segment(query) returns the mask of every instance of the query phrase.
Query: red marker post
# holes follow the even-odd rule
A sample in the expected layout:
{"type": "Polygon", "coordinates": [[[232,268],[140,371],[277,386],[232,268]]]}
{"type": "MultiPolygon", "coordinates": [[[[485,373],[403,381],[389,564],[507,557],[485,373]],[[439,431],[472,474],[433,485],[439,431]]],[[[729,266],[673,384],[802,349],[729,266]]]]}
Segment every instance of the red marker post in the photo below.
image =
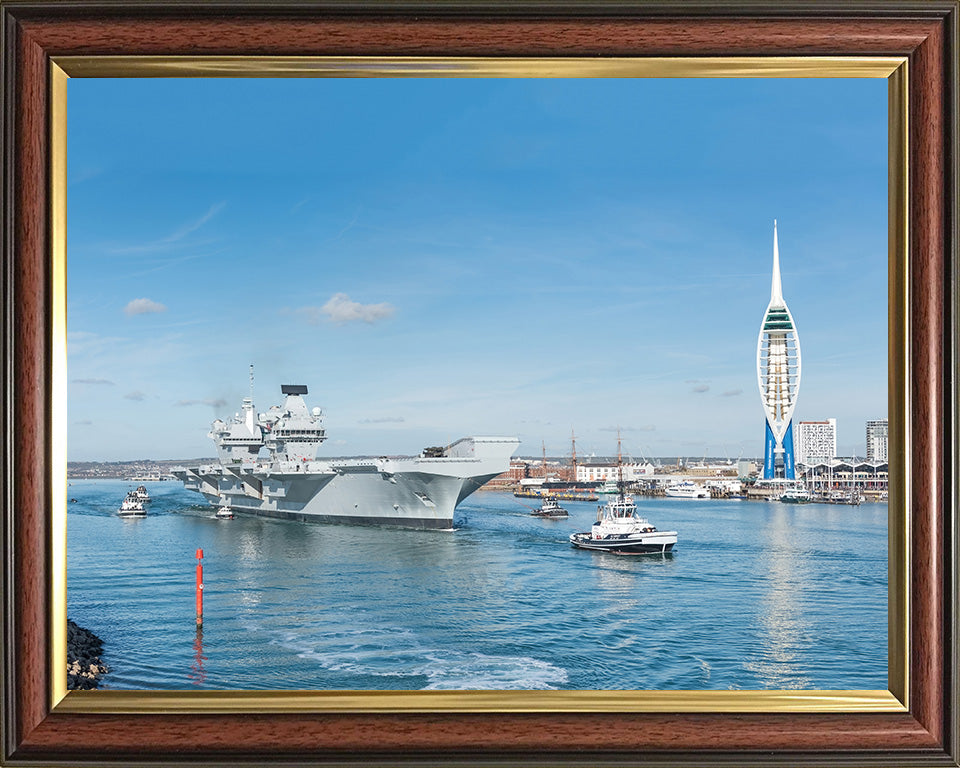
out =
{"type": "Polygon", "coordinates": [[[196,549],[197,564],[196,577],[196,623],[198,628],[202,627],[203,619],[203,567],[202,563],[203,553],[203,549],[196,549]]]}

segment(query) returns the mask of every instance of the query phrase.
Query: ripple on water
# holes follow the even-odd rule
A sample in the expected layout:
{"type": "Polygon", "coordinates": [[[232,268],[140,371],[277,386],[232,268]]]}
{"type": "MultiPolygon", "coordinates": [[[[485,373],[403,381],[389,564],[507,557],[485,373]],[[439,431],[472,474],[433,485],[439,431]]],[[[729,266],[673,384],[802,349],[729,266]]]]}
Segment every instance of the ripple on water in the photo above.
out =
{"type": "Polygon", "coordinates": [[[112,669],[103,685],[116,688],[495,689],[666,689],[791,687],[881,689],[886,686],[886,514],[869,508],[784,510],[780,504],[640,500],[641,510],[658,528],[678,530],[681,539],[674,556],[625,558],[570,548],[569,533],[590,528],[597,505],[569,503],[569,520],[535,520],[504,494],[478,493],[461,505],[454,533],[307,525],[251,518],[217,521],[193,494],[160,482],[147,518],[127,525],[114,514],[125,483],[74,483],[68,513],[68,613],[105,640],[105,659],[112,669]],[[202,635],[194,628],[195,549],[205,550],[205,619],[202,635]]]}

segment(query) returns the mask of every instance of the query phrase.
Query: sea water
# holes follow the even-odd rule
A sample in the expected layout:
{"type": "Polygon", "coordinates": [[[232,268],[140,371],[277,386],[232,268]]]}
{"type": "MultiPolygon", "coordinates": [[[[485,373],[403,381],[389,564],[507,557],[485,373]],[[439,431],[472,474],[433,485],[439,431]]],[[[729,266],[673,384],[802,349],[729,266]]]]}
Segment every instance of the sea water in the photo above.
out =
{"type": "Polygon", "coordinates": [[[122,519],[115,513],[132,482],[71,480],[68,510],[68,616],[104,640],[104,689],[885,689],[887,685],[887,505],[793,505],[742,500],[637,499],[639,512],[662,530],[677,530],[680,539],[672,555],[621,556],[573,549],[568,534],[587,530],[596,518],[597,503],[564,502],[570,518],[551,521],[530,516],[533,501],[498,492],[477,492],[458,506],[453,532],[310,524],[245,517],[220,521],[201,497],[170,481],[146,483],[152,498],[145,519],[122,519]],[[198,633],[195,618],[196,549],[204,550],[204,621],[198,633]]]}

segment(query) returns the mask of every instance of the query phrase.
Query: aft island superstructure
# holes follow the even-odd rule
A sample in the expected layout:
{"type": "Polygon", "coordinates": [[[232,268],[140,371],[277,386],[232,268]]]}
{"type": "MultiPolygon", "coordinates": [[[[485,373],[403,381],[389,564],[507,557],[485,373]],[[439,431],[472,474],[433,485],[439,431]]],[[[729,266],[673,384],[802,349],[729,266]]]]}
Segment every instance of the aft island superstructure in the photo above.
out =
{"type": "Polygon", "coordinates": [[[265,413],[256,414],[252,396],[243,399],[241,411],[230,421],[215,420],[209,434],[217,446],[219,463],[191,468],[178,467],[171,471],[188,489],[201,493],[212,505],[235,512],[295,520],[445,529],[452,528],[455,506],[492,478],[508,470],[510,458],[520,443],[516,437],[465,437],[445,447],[428,448],[415,457],[317,459],[317,450],[326,437],[320,408],[308,409],[303,397],[308,392],[305,385],[285,385],[281,387],[285,400],[282,406],[273,406],[265,413]]]}

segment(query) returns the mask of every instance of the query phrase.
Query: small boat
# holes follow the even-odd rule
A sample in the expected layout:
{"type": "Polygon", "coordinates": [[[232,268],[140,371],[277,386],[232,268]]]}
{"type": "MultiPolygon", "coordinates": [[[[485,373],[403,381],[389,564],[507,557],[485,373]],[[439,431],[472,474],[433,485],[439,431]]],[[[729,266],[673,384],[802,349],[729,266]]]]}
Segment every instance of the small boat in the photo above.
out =
{"type": "Polygon", "coordinates": [[[778,500],[783,503],[794,503],[801,504],[808,503],[812,500],[812,496],[806,488],[799,484],[786,487],[780,495],[778,500]]]}
{"type": "Polygon", "coordinates": [[[626,555],[647,554],[664,554],[671,551],[677,542],[677,531],[659,531],[645,519],[637,515],[636,506],[631,497],[621,494],[598,510],[598,518],[589,532],[573,533],[569,538],[572,545],[578,548],[626,555]]]}
{"type": "Polygon", "coordinates": [[[560,506],[556,499],[551,498],[547,498],[543,500],[540,508],[532,511],[531,514],[538,517],[552,518],[567,517],[569,513],[566,509],[560,506]]]}
{"type": "Polygon", "coordinates": [[[710,498],[710,492],[702,486],[689,480],[685,480],[669,485],[665,490],[665,495],[669,497],[678,498],[710,498]]]}
{"type": "Polygon", "coordinates": [[[230,506],[226,496],[221,495],[219,504],[217,509],[216,516],[217,519],[234,519],[234,514],[232,509],[230,506]]]}
{"type": "Polygon", "coordinates": [[[864,496],[856,489],[852,491],[836,490],[831,492],[822,499],[827,503],[833,504],[858,505],[864,501],[864,496]]]}
{"type": "Polygon", "coordinates": [[[598,494],[610,495],[614,495],[619,492],[617,480],[608,480],[603,482],[601,486],[597,490],[598,494]]]}
{"type": "Polygon", "coordinates": [[[132,492],[127,494],[120,507],[117,513],[122,517],[144,517],[146,514],[142,503],[132,492]]]}
{"type": "Polygon", "coordinates": [[[145,486],[140,484],[131,494],[141,502],[150,502],[150,497],[145,486]]]}

